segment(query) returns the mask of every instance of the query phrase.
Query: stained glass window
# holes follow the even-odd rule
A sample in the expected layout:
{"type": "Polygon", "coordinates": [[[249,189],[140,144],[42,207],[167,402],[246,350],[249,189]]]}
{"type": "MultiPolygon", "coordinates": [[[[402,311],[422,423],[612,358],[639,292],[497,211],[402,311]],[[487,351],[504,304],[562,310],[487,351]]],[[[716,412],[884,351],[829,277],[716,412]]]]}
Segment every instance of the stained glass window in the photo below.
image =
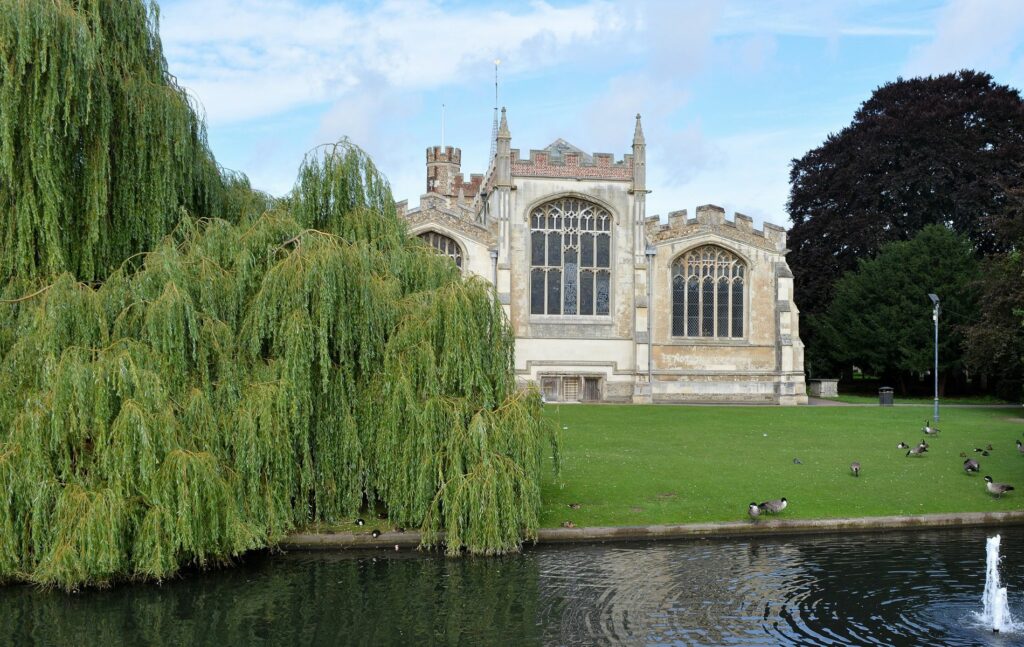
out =
{"type": "Polygon", "coordinates": [[[676,259],[672,266],[672,336],[681,337],[742,338],[744,334],[744,304],[745,266],[737,256],[721,247],[706,245],[690,251],[676,259]]]}
{"type": "Polygon", "coordinates": [[[419,234],[419,237],[440,253],[453,259],[457,267],[462,268],[462,254],[461,249],[456,241],[439,233],[433,231],[430,231],[419,234]]]}
{"type": "Polygon", "coordinates": [[[600,206],[578,198],[561,198],[538,206],[531,214],[531,313],[554,315],[608,315],[610,311],[611,269],[611,237],[612,220],[609,212],[600,206]]]}

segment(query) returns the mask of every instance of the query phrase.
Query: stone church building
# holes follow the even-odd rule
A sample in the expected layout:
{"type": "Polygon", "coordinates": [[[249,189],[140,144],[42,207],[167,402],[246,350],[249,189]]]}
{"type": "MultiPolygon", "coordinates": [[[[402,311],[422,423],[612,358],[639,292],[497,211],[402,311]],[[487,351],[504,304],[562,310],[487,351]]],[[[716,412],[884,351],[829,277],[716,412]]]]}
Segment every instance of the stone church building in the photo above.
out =
{"type": "Polygon", "coordinates": [[[786,261],[786,230],[768,223],[756,230],[750,218],[737,213],[730,221],[721,207],[699,206],[691,219],[685,210],[670,213],[666,222],[646,215],[646,155],[640,115],[636,122],[631,153],[618,160],[606,153],[588,154],[561,139],[524,157],[514,148],[503,108],[492,161],[486,174],[462,175],[460,149],[434,146],[426,150],[426,192],[415,209],[399,202],[397,206],[411,233],[452,258],[462,271],[479,275],[494,284],[515,333],[515,371],[520,383],[537,383],[549,401],[676,402],[741,402],[791,405],[807,403],[797,308],[793,300],[793,278],[786,261]]]}

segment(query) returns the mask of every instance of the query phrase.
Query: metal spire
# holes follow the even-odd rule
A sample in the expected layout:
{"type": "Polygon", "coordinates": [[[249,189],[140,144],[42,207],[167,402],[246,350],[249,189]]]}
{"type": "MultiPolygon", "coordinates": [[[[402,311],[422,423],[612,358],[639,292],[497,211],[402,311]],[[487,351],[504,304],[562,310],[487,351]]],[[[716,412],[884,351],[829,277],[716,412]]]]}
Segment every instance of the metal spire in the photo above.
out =
{"type": "Polygon", "coordinates": [[[490,158],[494,159],[496,152],[496,147],[499,123],[498,118],[498,67],[500,63],[500,59],[495,59],[494,63],[495,75],[495,95],[494,112],[490,146],[490,158]]]}

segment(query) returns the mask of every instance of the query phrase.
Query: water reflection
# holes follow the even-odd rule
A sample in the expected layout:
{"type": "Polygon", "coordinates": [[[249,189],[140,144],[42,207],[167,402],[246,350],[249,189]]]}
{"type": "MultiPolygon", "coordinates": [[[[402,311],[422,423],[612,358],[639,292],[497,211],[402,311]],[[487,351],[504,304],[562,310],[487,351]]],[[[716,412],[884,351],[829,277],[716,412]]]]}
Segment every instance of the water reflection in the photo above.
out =
{"type": "MultiPolygon", "coordinates": [[[[696,644],[701,645],[827,644],[926,645],[1024,645],[1024,636],[997,636],[973,623],[973,612],[980,608],[985,576],[985,537],[998,531],[964,530],[748,540],[536,548],[521,556],[498,559],[449,559],[404,553],[347,555],[314,553],[254,557],[233,570],[189,575],[161,586],[133,585],[74,595],[17,587],[0,588],[0,644],[111,645],[125,643],[247,645],[259,644],[352,645],[421,644],[488,645],[696,644]]],[[[1024,605],[1024,528],[1002,528],[1003,574],[1013,609],[1019,616],[1024,605]]]]}

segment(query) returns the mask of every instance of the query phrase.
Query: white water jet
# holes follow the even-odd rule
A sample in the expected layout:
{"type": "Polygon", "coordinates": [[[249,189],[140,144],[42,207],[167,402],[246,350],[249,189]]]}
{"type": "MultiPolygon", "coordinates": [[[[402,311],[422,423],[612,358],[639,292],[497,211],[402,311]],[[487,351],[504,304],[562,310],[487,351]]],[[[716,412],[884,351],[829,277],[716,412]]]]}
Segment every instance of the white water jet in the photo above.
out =
{"type": "Polygon", "coordinates": [[[986,547],[986,578],[983,596],[983,612],[976,615],[980,621],[994,632],[1004,633],[1013,631],[1016,627],[1009,610],[1007,598],[1007,589],[1000,586],[999,566],[1000,535],[987,538],[986,547]]]}

